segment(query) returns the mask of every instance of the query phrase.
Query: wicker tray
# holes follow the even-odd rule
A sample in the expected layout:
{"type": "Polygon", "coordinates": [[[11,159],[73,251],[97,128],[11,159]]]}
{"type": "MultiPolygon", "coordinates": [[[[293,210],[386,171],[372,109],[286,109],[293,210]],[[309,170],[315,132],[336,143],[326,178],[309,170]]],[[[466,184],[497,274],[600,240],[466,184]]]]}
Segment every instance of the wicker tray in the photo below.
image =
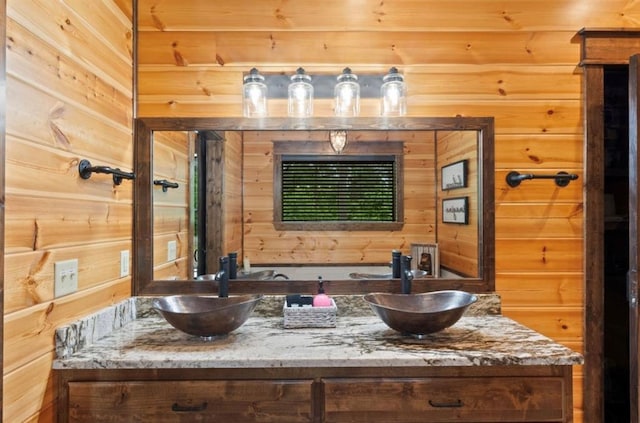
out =
{"type": "Polygon", "coordinates": [[[334,300],[331,298],[331,307],[287,307],[285,302],[283,309],[284,315],[284,328],[329,328],[336,327],[336,321],[337,307],[334,300]]]}

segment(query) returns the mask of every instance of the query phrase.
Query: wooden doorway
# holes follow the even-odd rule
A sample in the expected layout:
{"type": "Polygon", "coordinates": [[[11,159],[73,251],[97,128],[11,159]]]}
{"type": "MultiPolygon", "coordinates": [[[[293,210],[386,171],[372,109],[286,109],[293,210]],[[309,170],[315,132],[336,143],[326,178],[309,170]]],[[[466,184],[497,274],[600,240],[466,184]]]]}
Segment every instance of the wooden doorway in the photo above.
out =
{"type": "Polygon", "coordinates": [[[584,369],[584,422],[605,422],[605,238],[605,129],[605,72],[612,66],[623,66],[628,68],[630,56],[640,51],[640,30],[607,30],[585,29],[580,32],[582,47],[581,65],[584,71],[583,84],[585,131],[584,167],[585,181],[585,252],[585,302],[584,347],[585,362],[584,369]]]}
{"type": "Polygon", "coordinates": [[[629,67],[624,65],[615,65],[604,67],[604,205],[604,318],[604,421],[609,422],[628,422],[630,417],[629,368],[629,322],[627,292],[627,278],[630,257],[629,238],[630,221],[629,216],[629,164],[631,160],[629,153],[629,67]]]}

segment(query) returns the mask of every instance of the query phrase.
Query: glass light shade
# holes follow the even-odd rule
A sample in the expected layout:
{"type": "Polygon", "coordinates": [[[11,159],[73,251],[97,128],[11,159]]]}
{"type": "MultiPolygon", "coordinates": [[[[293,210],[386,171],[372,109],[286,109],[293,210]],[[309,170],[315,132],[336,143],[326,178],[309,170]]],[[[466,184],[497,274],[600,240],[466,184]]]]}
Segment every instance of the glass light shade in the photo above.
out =
{"type": "Polygon", "coordinates": [[[314,90],[311,81],[311,77],[305,73],[304,68],[298,68],[295,74],[291,76],[291,81],[288,87],[288,115],[292,117],[311,117],[313,114],[313,102],[314,90]]]}
{"type": "Polygon", "coordinates": [[[330,139],[330,143],[334,151],[339,154],[343,151],[346,146],[347,142],[347,135],[346,131],[330,131],[329,135],[330,139]]]}
{"type": "Polygon", "coordinates": [[[351,72],[350,68],[348,67],[344,69],[342,74],[337,77],[338,82],[334,89],[334,112],[336,116],[349,117],[358,116],[360,109],[360,87],[357,76],[351,72]]]}
{"type": "Polygon", "coordinates": [[[383,76],[383,83],[381,87],[381,116],[404,116],[406,113],[406,86],[404,82],[404,77],[399,73],[395,67],[392,67],[387,75],[383,76]]]}
{"type": "Polygon", "coordinates": [[[254,118],[267,117],[267,87],[264,81],[265,79],[258,71],[256,68],[252,68],[250,72],[243,80],[243,115],[246,117],[254,118]]]}

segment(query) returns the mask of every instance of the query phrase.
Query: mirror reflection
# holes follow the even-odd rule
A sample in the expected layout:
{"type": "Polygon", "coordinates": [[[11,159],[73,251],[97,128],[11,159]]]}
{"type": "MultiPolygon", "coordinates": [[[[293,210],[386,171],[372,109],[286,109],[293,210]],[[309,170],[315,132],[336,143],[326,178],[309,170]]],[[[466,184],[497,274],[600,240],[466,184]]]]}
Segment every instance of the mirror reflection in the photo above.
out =
{"type": "Polygon", "coordinates": [[[217,272],[219,256],[237,252],[238,278],[311,280],[320,275],[327,279],[364,279],[391,278],[392,250],[412,256],[412,266],[416,277],[450,279],[483,278],[483,209],[482,132],[476,129],[464,130],[439,129],[429,130],[347,130],[347,144],[338,154],[330,141],[333,130],[217,130],[194,128],[194,130],[156,130],[152,132],[153,224],[153,280],[207,279],[217,272]],[[358,210],[368,210],[366,216],[353,216],[348,206],[358,210]],[[336,174],[341,175],[333,188],[325,185],[336,174]],[[374,169],[369,176],[360,176],[370,166],[374,169]],[[319,214],[326,207],[330,214],[319,214]],[[296,195],[295,205],[288,205],[296,195]],[[387,206],[389,214],[380,213],[387,206]],[[339,193],[325,193],[329,189],[339,193]]]}

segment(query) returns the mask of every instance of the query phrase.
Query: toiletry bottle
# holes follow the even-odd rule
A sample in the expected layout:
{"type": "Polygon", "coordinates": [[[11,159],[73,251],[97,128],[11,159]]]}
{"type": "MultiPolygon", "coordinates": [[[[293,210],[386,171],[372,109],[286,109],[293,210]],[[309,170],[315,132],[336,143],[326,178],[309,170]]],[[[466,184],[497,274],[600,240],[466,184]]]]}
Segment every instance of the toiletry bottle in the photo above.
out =
{"type": "Polygon", "coordinates": [[[314,296],[313,301],[313,307],[332,307],[332,302],[330,297],[326,295],[324,290],[322,277],[320,275],[318,278],[318,293],[314,296]]]}

